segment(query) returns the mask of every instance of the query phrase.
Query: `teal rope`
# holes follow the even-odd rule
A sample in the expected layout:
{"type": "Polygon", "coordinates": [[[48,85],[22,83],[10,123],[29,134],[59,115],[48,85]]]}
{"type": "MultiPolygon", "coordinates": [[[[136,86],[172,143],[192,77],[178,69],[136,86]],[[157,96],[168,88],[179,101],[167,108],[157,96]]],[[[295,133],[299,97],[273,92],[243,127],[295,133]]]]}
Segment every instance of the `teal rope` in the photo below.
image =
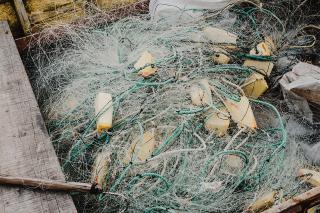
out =
{"type": "Polygon", "coordinates": [[[141,179],[145,177],[151,177],[160,179],[163,183],[164,182],[166,188],[164,192],[168,190],[169,190],[169,189],[171,185],[167,179],[161,175],[160,175],[156,173],[143,173],[145,174],[140,174],[131,179],[128,184],[127,189],[129,192],[135,184],[141,179]]]}

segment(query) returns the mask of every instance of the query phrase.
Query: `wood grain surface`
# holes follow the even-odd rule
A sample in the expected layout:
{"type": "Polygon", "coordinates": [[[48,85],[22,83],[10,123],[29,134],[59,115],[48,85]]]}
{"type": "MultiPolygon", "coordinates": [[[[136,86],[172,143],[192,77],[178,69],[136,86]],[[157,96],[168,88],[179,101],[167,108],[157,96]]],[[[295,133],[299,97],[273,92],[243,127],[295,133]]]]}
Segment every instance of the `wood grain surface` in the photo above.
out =
{"type": "MultiPolygon", "coordinates": [[[[10,31],[7,22],[0,22],[0,174],[6,175],[58,180],[65,180],[53,147],[51,143],[27,75],[10,31]]],[[[70,196],[63,193],[44,192],[25,189],[17,187],[10,187],[0,186],[0,213],[20,213],[67,212],[77,212],[70,196]]]]}

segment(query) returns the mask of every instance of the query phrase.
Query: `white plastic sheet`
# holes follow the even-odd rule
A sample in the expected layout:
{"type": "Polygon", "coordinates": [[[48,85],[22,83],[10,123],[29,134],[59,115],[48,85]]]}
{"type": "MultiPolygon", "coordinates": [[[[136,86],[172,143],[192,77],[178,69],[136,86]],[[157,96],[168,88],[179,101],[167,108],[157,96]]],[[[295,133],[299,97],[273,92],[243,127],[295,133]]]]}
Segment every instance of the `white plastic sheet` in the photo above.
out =
{"type": "Polygon", "coordinates": [[[151,0],[149,6],[149,10],[150,14],[153,19],[166,18],[172,18],[177,20],[184,21],[196,18],[202,15],[204,10],[218,10],[222,9],[228,5],[228,4],[236,2],[238,0],[151,0]]]}
{"type": "Polygon", "coordinates": [[[310,122],[315,124],[320,122],[320,67],[319,67],[306,63],[301,62],[293,67],[292,71],[285,74],[279,82],[282,88],[283,94],[289,108],[297,112],[310,122]]]}

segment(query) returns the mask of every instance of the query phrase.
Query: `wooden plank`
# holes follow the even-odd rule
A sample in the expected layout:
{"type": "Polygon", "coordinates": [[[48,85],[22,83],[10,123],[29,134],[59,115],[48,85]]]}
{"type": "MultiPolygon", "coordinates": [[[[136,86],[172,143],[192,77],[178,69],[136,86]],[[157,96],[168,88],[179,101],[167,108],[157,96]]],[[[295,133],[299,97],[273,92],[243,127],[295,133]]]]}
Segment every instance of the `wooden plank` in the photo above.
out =
{"type": "Polygon", "coordinates": [[[20,22],[21,25],[25,34],[29,34],[30,32],[30,22],[25,8],[24,4],[22,0],[14,0],[14,4],[15,6],[16,12],[18,15],[20,22]]]}
{"type": "Polygon", "coordinates": [[[295,197],[284,202],[265,211],[262,213],[302,213],[306,211],[308,209],[319,204],[320,204],[320,187],[316,187],[306,192],[296,196],[295,197]]]}
{"type": "MultiPolygon", "coordinates": [[[[53,147],[51,143],[29,81],[8,25],[7,22],[0,22],[0,133],[0,174],[4,175],[19,176],[33,178],[47,179],[64,181],[65,180],[53,147]]],[[[0,186],[0,213],[18,213],[23,212],[27,213],[48,212],[77,212],[71,198],[68,194],[37,191],[12,187],[0,186]]]]}

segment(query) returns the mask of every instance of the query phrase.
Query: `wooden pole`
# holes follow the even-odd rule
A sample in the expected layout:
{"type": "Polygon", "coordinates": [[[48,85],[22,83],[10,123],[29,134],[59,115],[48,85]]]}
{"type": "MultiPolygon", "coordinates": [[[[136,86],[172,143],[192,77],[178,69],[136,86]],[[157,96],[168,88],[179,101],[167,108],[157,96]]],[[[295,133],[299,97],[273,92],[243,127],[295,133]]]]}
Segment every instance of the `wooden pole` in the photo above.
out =
{"type": "Polygon", "coordinates": [[[316,187],[291,199],[284,202],[265,211],[262,213],[302,213],[316,205],[320,204],[320,187],[316,187]]]}
{"type": "Polygon", "coordinates": [[[31,178],[15,177],[7,176],[0,175],[0,184],[5,185],[23,186],[28,187],[34,187],[35,189],[46,190],[58,191],[73,192],[77,192],[96,193],[100,193],[103,191],[102,190],[99,186],[92,184],[85,183],[69,182],[52,180],[48,180],[31,178]]]}
{"type": "Polygon", "coordinates": [[[28,15],[25,8],[24,4],[22,0],[13,0],[15,7],[17,13],[22,27],[25,34],[29,34],[30,32],[31,25],[29,20],[28,15]]]}

